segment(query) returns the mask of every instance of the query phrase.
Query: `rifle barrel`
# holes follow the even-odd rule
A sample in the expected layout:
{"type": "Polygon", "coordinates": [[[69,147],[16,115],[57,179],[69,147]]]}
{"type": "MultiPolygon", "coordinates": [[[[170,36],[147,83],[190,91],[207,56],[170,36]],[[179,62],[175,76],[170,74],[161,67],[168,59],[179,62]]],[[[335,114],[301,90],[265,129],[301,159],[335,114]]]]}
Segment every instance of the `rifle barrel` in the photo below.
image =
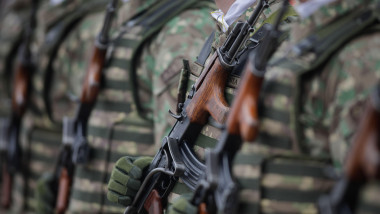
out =
{"type": "Polygon", "coordinates": [[[109,40],[109,34],[113,19],[114,16],[117,9],[117,5],[119,0],[111,0],[108,5],[107,8],[107,13],[106,13],[102,28],[102,29],[99,34],[98,39],[98,43],[105,48],[108,44],[109,40]]]}

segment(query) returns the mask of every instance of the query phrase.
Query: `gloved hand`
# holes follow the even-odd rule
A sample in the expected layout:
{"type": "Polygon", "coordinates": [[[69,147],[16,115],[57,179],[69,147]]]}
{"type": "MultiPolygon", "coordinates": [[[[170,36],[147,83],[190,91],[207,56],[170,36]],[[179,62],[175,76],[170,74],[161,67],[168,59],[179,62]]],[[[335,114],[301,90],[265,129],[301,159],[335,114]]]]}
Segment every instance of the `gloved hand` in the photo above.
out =
{"type": "Polygon", "coordinates": [[[144,169],[149,166],[153,159],[152,157],[142,156],[144,157],[133,157],[125,156],[117,161],[112,171],[111,177],[108,185],[108,189],[107,198],[111,201],[125,206],[129,206],[131,204],[141,185],[141,181],[142,175],[144,169]]]}
{"type": "Polygon", "coordinates": [[[190,200],[192,196],[191,194],[185,194],[173,200],[173,202],[171,206],[169,207],[168,214],[197,214],[198,212],[198,208],[190,203],[190,200]]]}
{"type": "Polygon", "coordinates": [[[57,192],[55,187],[56,187],[58,183],[57,179],[55,179],[54,175],[50,173],[45,173],[37,182],[37,186],[36,190],[35,195],[37,202],[36,209],[36,213],[47,214],[54,213],[56,200],[57,192]]]}

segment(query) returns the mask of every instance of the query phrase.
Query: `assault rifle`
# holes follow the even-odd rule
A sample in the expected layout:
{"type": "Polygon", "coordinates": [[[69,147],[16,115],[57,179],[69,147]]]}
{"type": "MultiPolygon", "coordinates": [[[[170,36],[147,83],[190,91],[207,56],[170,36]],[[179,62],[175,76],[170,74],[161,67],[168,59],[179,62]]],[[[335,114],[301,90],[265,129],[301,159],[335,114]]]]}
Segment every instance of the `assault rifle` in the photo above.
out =
{"type": "Polygon", "coordinates": [[[264,40],[257,49],[253,50],[250,54],[249,60],[246,65],[244,74],[226,123],[226,127],[215,149],[205,151],[206,167],[204,177],[200,181],[191,201],[192,204],[198,207],[205,202],[207,210],[200,209],[202,213],[237,213],[238,187],[232,175],[232,162],[243,141],[253,141],[256,137],[258,133],[258,100],[261,87],[264,77],[268,60],[275,50],[278,45],[278,40],[281,34],[279,30],[279,26],[284,15],[287,9],[288,2],[284,0],[284,4],[273,27],[268,24],[261,27],[265,27],[264,40]]]}
{"type": "Polygon", "coordinates": [[[22,152],[19,141],[19,137],[22,119],[25,113],[29,100],[29,94],[31,90],[31,78],[35,69],[35,65],[32,59],[31,45],[36,25],[36,15],[38,7],[38,0],[33,0],[31,3],[31,10],[28,24],[25,26],[23,33],[23,41],[19,48],[18,56],[16,66],[13,82],[12,101],[11,103],[12,109],[11,117],[5,135],[7,146],[6,162],[3,166],[2,192],[2,199],[1,203],[4,208],[9,208],[12,202],[12,190],[13,176],[21,169],[21,162],[22,152]]]}
{"type": "Polygon", "coordinates": [[[87,126],[89,118],[97,99],[100,89],[102,74],[102,70],[106,60],[106,55],[109,42],[109,33],[114,15],[117,7],[118,0],[111,0],[108,5],[106,14],[102,29],[96,39],[94,48],[87,72],[85,77],[79,104],[75,118],[64,118],[63,123],[63,147],[60,153],[58,164],[56,171],[56,177],[59,177],[59,182],[56,206],[57,213],[64,213],[67,208],[68,204],[71,184],[75,166],[78,163],[84,163],[87,161],[89,153],[89,147],[86,139],[87,133],[87,126]]]}
{"type": "Polygon", "coordinates": [[[358,129],[352,145],[351,152],[348,157],[345,164],[344,176],[338,181],[329,195],[321,197],[318,203],[319,207],[320,213],[331,214],[348,214],[355,213],[355,210],[358,203],[358,198],[361,187],[365,184],[366,181],[374,179],[380,179],[380,167],[379,163],[380,153],[380,138],[379,134],[380,120],[380,85],[377,85],[376,89],[372,93],[360,125],[358,129]]]}
{"type": "Polygon", "coordinates": [[[217,122],[221,124],[225,122],[229,108],[224,96],[224,91],[227,79],[233,68],[237,65],[237,61],[236,57],[247,50],[243,48],[246,44],[254,25],[265,8],[269,6],[266,0],[260,0],[252,16],[246,22],[238,22],[229,35],[225,43],[215,53],[197,81],[193,86],[185,102],[181,104],[181,112],[179,115],[171,114],[177,120],[169,135],[164,138],[161,147],[149,167],[149,170],[133,202],[125,211],[125,213],[162,213],[162,207],[166,206],[168,196],[179,178],[191,189],[195,190],[197,184],[206,167],[202,162],[198,160],[192,149],[196,139],[203,127],[207,123],[210,116],[217,122]]]}

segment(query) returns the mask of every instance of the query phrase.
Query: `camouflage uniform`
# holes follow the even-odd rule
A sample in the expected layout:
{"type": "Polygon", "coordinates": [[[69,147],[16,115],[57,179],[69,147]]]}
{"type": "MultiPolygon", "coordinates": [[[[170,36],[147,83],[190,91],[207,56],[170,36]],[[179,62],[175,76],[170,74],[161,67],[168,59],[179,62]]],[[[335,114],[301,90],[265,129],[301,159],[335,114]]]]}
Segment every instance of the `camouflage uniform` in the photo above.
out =
{"type": "MultiPolygon", "coordinates": [[[[260,119],[260,134],[254,144],[245,144],[235,159],[234,172],[242,189],[240,193],[240,212],[259,213],[318,213],[315,203],[321,195],[331,190],[336,172],[333,166],[339,169],[344,159],[357,126],[357,122],[364,111],[363,104],[369,92],[379,80],[379,55],[378,51],[379,37],[376,30],[370,30],[347,43],[329,58],[326,63],[298,77],[291,62],[302,64],[315,60],[316,56],[312,54],[306,54],[300,58],[293,51],[292,47],[316,30],[321,29],[344,15],[351,14],[354,10],[364,6],[369,1],[342,1],[338,0],[317,10],[313,15],[291,27],[290,41],[283,44],[272,59],[268,70],[265,76],[265,82],[262,88],[259,113],[260,119]],[[299,94],[300,98],[296,103],[288,97],[293,93],[299,94]]],[[[359,205],[360,213],[378,213],[379,209],[377,205],[379,196],[378,187],[374,184],[363,191],[363,202],[359,205]]],[[[207,127],[203,131],[204,136],[199,137],[212,146],[213,140],[204,137],[219,138],[220,132],[213,127],[207,127]]]]}
{"type": "MultiPolygon", "coordinates": [[[[330,29],[337,21],[354,14],[364,8],[369,1],[351,0],[353,1],[336,1],[322,7],[291,29],[290,43],[284,43],[271,61],[272,67],[267,71],[262,92],[260,119],[260,135],[257,141],[263,145],[259,150],[263,156],[273,159],[261,166],[270,173],[262,175],[261,189],[282,191],[284,196],[279,195],[270,199],[264,196],[261,202],[262,210],[266,212],[290,212],[306,210],[311,213],[317,213],[314,203],[316,198],[306,199],[308,194],[321,194],[331,188],[332,178],[325,172],[331,165],[340,170],[346,155],[361,116],[364,110],[364,101],[367,97],[368,93],[379,80],[379,70],[378,66],[379,56],[379,31],[364,30],[354,38],[339,46],[338,41],[334,43],[333,53],[326,58],[324,63],[316,67],[305,68],[300,72],[287,62],[292,61],[302,65],[323,59],[312,50],[300,56],[294,51],[305,38],[316,33],[320,29],[337,31],[341,29],[330,29]],[[298,166],[298,172],[282,172],[278,170],[271,171],[268,165],[283,164],[298,166]],[[306,168],[314,167],[313,173],[320,171],[321,175],[312,175],[311,170],[306,174],[306,168]],[[291,197],[285,193],[291,191],[295,197],[293,203],[291,197]],[[303,207],[296,201],[303,198],[303,207]],[[304,166],[303,173],[299,173],[304,166]]],[[[380,207],[370,206],[363,206],[363,212],[371,212],[369,207],[376,213],[380,207]]],[[[247,145],[246,151],[250,150],[247,145]]]]}
{"type": "MultiPolygon", "coordinates": [[[[242,202],[250,200],[260,206],[260,212],[267,213],[318,213],[315,203],[319,196],[331,189],[334,173],[331,163],[340,168],[357,126],[357,122],[364,109],[363,102],[372,86],[378,82],[378,61],[379,55],[377,47],[379,43],[378,33],[364,33],[345,44],[324,63],[313,69],[303,69],[302,74],[296,73],[296,67],[291,62],[295,62],[301,65],[314,61],[317,56],[312,53],[299,56],[293,51],[296,44],[319,29],[324,29],[339,18],[353,13],[353,8],[357,9],[365,1],[336,1],[317,10],[313,15],[291,28],[290,42],[283,44],[271,61],[271,65],[266,74],[261,96],[259,113],[260,117],[260,134],[255,145],[244,145],[234,165],[235,175],[246,178],[239,181],[243,183],[247,179],[253,179],[260,189],[252,190],[242,189],[242,202]],[[255,157],[245,163],[239,163],[241,158],[248,156],[255,157]],[[292,98],[299,95],[298,100],[292,98]]],[[[379,208],[373,205],[362,205],[362,213],[377,213],[379,208]]],[[[379,192],[373,191],[365,194],[375,196],[379,192]]]]}
{"type": "MultiPolygon", "coordinates": [[[[11,98],[10,94],[11,90],[12,72],[16,58],[19,45],[22,38],[22,32],[25,20],[29,13],[29,2],[21,1],[1,1],[0,18],[1,18],[0,25],[0,117],[1,123],[5,124],[10,117],[11,107],[11,98]]],[[[5,148],[0,148],[0,163],[2,167],[5,156],[5,148]]],[[[5,129],[0,132],[0,141],[5,138],[5,129]]],[[[2,146],[6,146],[6,142],[4,141],[2,146]]]]}
{"type": "MultiPolygon", "coordinates": [[[[244,200],[240,207],[239,213],[246,213],[254,211],[252,210],[258,208],[257,203],[258,198],[256,192],[253,192],[248,189],[253,189],[258,187],[257,179],[251,176],[246,176],[246,173],[238,173],[241,184],[243,188],[249,190],[243,193],[243,197],[248,200],[253,200],[257,204],[244,200]]],[[[201,135],[198,138],[196,142],[195,151],[202,160],[204,147],[214,147],[216,143],[216,139],[220,136],[221,131],[217,128],[209,124],[203,128],[201,135]]],[[[282,1],[269,1],[270,7],[264,10],[257,23],[254,27],[256,30],[265,23],[272,23],[276,17],[282,1]]],[[[209,54],[208,58],[210,58],[217,48],[225,41],[226,37],[230,32],[222,33],[222,26],[218,22],[217,30],[215,34],[215,38],[211,38],[213,42],[212,49],[209,54]]],[[[175,186],[168,198],[170,203],[177,199],[179,195],[183,195],[192,191],[180,180],[175,186]]],[[[225,91],[226,97],[228,101],[231,101],[235,89],[239,82],[239,70],[238,73],[231,75],[228,80],[227,87],[225,91]]],[[[189,86],[191,86],[201,74],[203,69],[202,65],[193,62],[190,66],[191,73],[189,79],[189,86]]],[[[248,166],[248,172],[252,172],[252,168],[249,164],[252,158],[255,162],[256,158],[249,155],[240,155],[237,159],[238,164],[246,164],[243,166],[248,166]]],[[[244,12],[238,20],[246,21],[253,12],[257,2],[256,2],[244,12]]],[[[289,22],[293,19],[295,14],[294,10],[290,9],[286,14],[283,19],[285,23],[289,22]]],[[[231,30],[237,21],[228,29],[231,30]]],[[[113,180],[109,185],[112,185],[113,180]]],[[[115,186],[110,188],[116,188],[115,186]]]]}
{"type": "MultiPolygon", "coordinates": [[[[240,198],[239,213],[258,213],[259,208],[258,204],[259,198],[259,181],[258,177],[260,169],[252,165],[252,163],[257,164],[259,160],[256,156],[252,156],[251,149],[247,152],[240,152],[235,159],[234,173],[236,176],[241,189],[240,198]]],[[[204,127],[195,144],[195,151],[200,159],[203,159],[204,148],[214,148],[221,134],[221,130],[209,124],[204,127]]],[[[209,58],[210,58],[216,49],[221,46],[237,21],[246,21],[252,14],[258,1],[257,1],[250,7],[229,27],[227,32],[223,33],[223,28],[222,24],[218,22],[217,29],[209,58]]],[[[254,27],[257,31],[264,23],[273,23],[277,15],[278,10],[281,6],[281,1],[269,1],[269,8],[265,9],[254,27]]],[[[225,90],[225,96],[229,104],[231,103],[236,89],[239,84],[241,71],[238,71],[230,76],[227,82],[227,86],[225,90]]],[[[183,183],[178,183],[169,198],[169,201],[174,201],[179,195],[190,191],[183,183]]],[[[191,67],[191,72],[189,86],[191,86],[203,72],[203,68],[193,64],[191,67]]],[[[286,28],[287,24],[295,20],[295,13],[291,8],[285,15],[283,19],[283,27],[286,28]]],[[[207,65],[208,60],[206,62],[207,65]]]]}
{"type": "MultiPolygon", "coordinates": [[[[27,112],[23,120],[21,138],[21,145],[23,149],[24,171],[22,176],[19,172],[15,177],[13,195],[13,204],[12,211],[16,213],[35,210],[36,202],[34,194],[37,179],[45,172],[53,171],[61,140],[61,120],[68,109],[63,109],[59,106],[73,106],[67,95],[61,91],[67,90],[60,84],[55,84],[68,81],[61,72],[67,72],[57,65],[59,60],[56,56],[60,54],[69,44],[65,42],[65,37],[76,31],[77,26],[86,22],[85,16],[97,11],[104,11],[107,1],[90,1],[85,8],[85,4],[78,0],[61,1],[58,5],[52,5],[48,2],[42,2],[38,12],[37,19],[38,26],[35,32],[36,38],[34,41],[32,49],[37,63],[37,68],[32,79],[32,86],[31,101],[27,112]],[[60,41],[54,40],[61,37],[60,41]]],[[[71,64],[80,64],[88,58],[87,55],[83,55],[81,48],[68,53],[75,57],[71,64]]],[[[94,42],[94,36],[88,36],[88,41],[94,42]]],[[[69,70],[82,69],[81,67],[72,66],[69,70]]]]}
{"type": "MultiPolygon", "coordinates": [[[[170,20],[165,24],[159,32],[145,42],[135,60],[137,65],[134,71],[128,70],[128,65],[131,61],[131,50],[128,46],[131,40],[139,40],[128,33],[122,33],[125,27],[120,27],[120,32],[115,33],[120,36],[113,41],[111,58],[104,71],[104,85],[100,93],[95,107],[90,118],[88,132],[88,140],[92,151],[90,161],[84,165],[76,167],[69,210],[70,213],[96,212],[109,213],[122,213],[124,208],[111,203],[106,198],[107,184],[114,162],[122,156],[154,155],[156,150],[155,139],[159,142],[167,129],[172,123],[167,117],[167,110],[175,108],[178,82],[183,58],[194,58],[200,50],[205,39],[211,32],[213,24],[207,17],[211,9],[209,4],[201,5],[197,3],[196,7],[191,7],[170,20]],[[140,113],[133,93],[137,93],[142,109],[140,113]],[[134,86],[134,82],[137,82],[137,91],[134,86]]],[[[128,3],[133,14],[156,3],[158,1],[150,1],[143,5],[137,0],[133,0],[128,3]]]]}
{"type": "MultiPolygon", "coordinates": [[[[306,54],[299,58],[292,51],[291,47],[316,30],[323,29],[334,21],[345,15],[354,13],[352,9],[365,7],[368,2],[359,0],[343,1],[338,0],[317,10],[313,15],[293,27],[289,43],[284,43],[273,59],[266,74],[260,101],[260,135],[254,144],[245,144],[236,158],[234,165],[234,172],[242,188],[240,200],[241,204],[239,213],[245,212],[254,213],[318,213],[315,204],[320,195],[330,190],[334,182],[332,178],[336,176],[332,163],[339,168],[346,153],[346,149],[356,128],[358,119],[362,112],[363,100],[372,86],[378,82],[379,69],[378,62],[379,55],[378,50],[379,40],[378,29],[374,28],[349,41],[342,48],[330,46],[339,50],[333,51],[331,55],[325,58],[326,62],[313,69],[301,78],[290,66],[299,63],[298,70],[304,65],[316,59],[316,55],[312,53],[306,54]],[[299,96],[298,102],[294,102],[288,96],[299,96]],[[368,68],[375,72],[367,72],[368,68]]],[[[213,126],[206,126],[198,139],[198,153],[202,156],[202,147],[213,147],[221,132],[213,126]]],[[[371,193],[365,192],[364,198],[379,199],[377,189],[372,189],[371,193]]],[[[189,191],[183,184],[178,184],[174,189],[175,193],[179,194],[189,191]]],[[[191,78],[194,82],[202,71],[193,66],[191,78]]],[[[363,207],[363,213],[371,213],[371,209],[378,213],[377,206],[363,207]]],[[[226,92],[227,98],[231,98],[234,92],[234,87],[227,87],[226,92]]],[[[229,82],[229,86],[236,86],[239,79],[232,76],[229,82]]],[[[222,35],[215,39],[215,45],[219,44],[226,37],[222,35]]],[[[173,193],[171,198],[177,197],[173,193]]]]}

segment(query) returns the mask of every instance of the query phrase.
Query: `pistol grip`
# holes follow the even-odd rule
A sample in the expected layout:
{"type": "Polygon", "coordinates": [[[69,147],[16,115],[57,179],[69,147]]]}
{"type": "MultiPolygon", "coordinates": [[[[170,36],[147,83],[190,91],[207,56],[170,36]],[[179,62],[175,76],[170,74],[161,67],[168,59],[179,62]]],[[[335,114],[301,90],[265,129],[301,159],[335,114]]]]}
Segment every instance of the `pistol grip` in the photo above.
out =
{"type": "Polygon", "coordinates": [[[199,214],[208,214],[206,204],[205,203],[201,203],[199,206],[199,214]]]}
{"type": "Polygon", "coordinates": [[[148,212],[150,214],[162,214],[163,212],[162,203],[161,199],[162,200],[157,191],[158,190],[152,190],[152,191],[149,195],[145,202],[144,207],[148,212]]]}
{"type": "Polygon", "coordinates": [[[71,179],[68,171],[67,168],[63,168],[60,175],[59,182],[58,192],[56,204],[56,212],[59,214],[64,214],[68,206],[70,192],[71,184],[71,179]]]}

